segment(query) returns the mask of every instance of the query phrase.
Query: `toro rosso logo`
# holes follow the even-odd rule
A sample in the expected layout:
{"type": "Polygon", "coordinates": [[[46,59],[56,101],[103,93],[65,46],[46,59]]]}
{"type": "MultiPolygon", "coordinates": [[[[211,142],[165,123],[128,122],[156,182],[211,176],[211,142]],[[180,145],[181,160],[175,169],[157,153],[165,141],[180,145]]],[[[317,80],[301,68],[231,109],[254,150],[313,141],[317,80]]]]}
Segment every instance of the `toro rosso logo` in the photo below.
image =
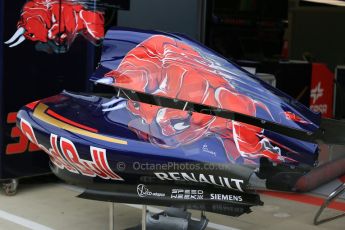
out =
{"type": "Polygon", "coordinates": [[[41,50],[48,52],[66,52],[70,45],[79,34],[83,35],[86,39],[95,44],[99,44],[104,36],[104,20],[103,13],[98,11],[89,10],[85,4],[81,4],[79,1],[61,0],[29,0],[24,6],[19,20],[17,24],[17,30],[11,38],[5,43],[9,45],[9,47],[14,47],[27,40],[39,42],[41,50]]]}
{"type": "MultiPolygon", "coordinates": [[[[274,120],[270,110],[266,105],[239,92],[229,81],[230,73],[228,77],[215,70],[212,58],[208,59],[206,55],[200,53],[191,46],[173,38],[161,35],[154,35],[141,43],[126,55],[117,69],[106,74],[104,78],[98,81],[107,84],[112,84],[118,87],[128,88],[145,93],[199,103],[230,110],[255,117],[259,109],[274,120]]],[[[136,118],[129,123],[129,127],[141,137],[162,148],[176,148],[180,146],[190,144],[210,135],[216,135],[223,146],[228,158],[232,162],[248,164],[258,164],[260,157],[266,157],[275,162],[293,161],[293,159],[282,155],[282,149],[286,149],[285,146],[275,144],[263,134],[264,129],[247,124],[218,117],[161,107],[132,101],[128,101],[126,107],[136,118]]],[[[282,118],[299,122],[304,120],[294,114],[282,113],[282,118]]]]}
{"type": "Polygon", "coordinates": [[[50,146],[51,147],[47,148],[38,142],[35,134],[31,125],[24,119],[20,119],[20,127],[23,133],[27,136],[29,140],[35,144],[49,155],[52,163],[56,166],[61,169],[65,169],[72,173],[86,175],[84,176],[94,177],[98,176],[104,179],[119,180],[124,180],[118,175],[112,171],[108,163],[105,149],[98,148],[90,146],[91,161],[80,158],[77,150],[74,144],[69,140],[63,137],[59,138],[57,135],[53,134],[50,135],[50,146]]]}

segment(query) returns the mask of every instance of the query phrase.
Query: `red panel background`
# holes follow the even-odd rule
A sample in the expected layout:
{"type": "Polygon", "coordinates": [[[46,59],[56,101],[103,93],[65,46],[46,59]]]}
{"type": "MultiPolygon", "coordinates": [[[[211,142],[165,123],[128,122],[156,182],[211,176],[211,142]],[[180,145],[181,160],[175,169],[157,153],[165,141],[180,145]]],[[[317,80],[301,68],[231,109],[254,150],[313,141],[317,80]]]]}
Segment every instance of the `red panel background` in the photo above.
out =
{"type": "Polygon", "coordinates": [[[310,104],[310,108],[314,111],[321,112],[323,117],[332,118],[333,116],[333,108],[334,86],[334,73],[330,71],[326,65],[320,63],[316,63],[312,65],[312,78],[311,83],[310,104]]]}

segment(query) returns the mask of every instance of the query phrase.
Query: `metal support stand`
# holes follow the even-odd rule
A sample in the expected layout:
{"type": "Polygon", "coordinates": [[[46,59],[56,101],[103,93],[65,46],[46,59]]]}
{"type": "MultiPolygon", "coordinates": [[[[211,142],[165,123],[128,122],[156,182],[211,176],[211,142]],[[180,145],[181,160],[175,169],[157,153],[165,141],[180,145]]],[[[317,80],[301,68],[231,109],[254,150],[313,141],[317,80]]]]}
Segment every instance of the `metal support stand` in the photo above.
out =
{"type": "Polygon", "coordinates": [[[146,230],[146,223],[147,209],[147,205],[143,205],[142,210],[142,230],[146,230]]]}
{"type": "Polygon", "coordinates": [[[108,203],[110,204],[109,208],[110,206],[109,213],[109,230],[115,230],[115,203],[108,203]]]}
{"type": "MultiPolygon", "coordinates": [[[[141,218],[142,216],[141,224],[135,227],[129,228],[126,230],[150,230],[173,229],[178,229],[199,230],[203,230],[207,228],[208,220],[202,211],[200,220],[196,220],[191,218],[191,213],[184,209],[178,208],[168,208],[160,213],[150,213],[147,209],[147,205],[142,205],[142,213],[141,218]]],[[[115,203],[110,203],[109,216],[109,230],[116,230],[115,223],[115,203]]]]}
{"type": "MultiPolygon", "coordinates": [[[[109,203],[109,230],[116,230],[115,223],[115,203],[109,203]]],[[[143,205],[142,208],[142,215],[141,226],[141,230],[145,230],[147,229],[146,226],[147,207],[146,205],[143,205]]]]}
{"type": "Polygon", "coordinates": [[[330,221],[341,217],[345,216],[345,213],[338,215],[337,216],[321,220],[319,220],[320,215],[321,215],[325,208],[329,206],[330,203],[342,194],[345,193],[345,183],[335,189],[328,197],[318,211],[314,218],[314,225],[318,225],[322,223],[330,221]]]}

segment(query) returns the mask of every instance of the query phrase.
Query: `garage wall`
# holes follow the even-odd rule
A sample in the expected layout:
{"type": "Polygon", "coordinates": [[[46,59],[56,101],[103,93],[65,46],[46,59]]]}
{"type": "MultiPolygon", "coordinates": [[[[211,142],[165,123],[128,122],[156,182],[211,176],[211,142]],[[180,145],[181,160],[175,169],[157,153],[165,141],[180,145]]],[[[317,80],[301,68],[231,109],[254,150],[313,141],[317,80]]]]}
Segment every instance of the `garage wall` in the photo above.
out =
{"type": "Polygon", "coordinates": [[[161,30],[171,32],[177,32],[182,33],[190,37],[201,41],[201,20],[202,4],[203,0],[131,0],[130,9],[129,11],[118,11],[118,26],[131,27],[147,29],[161,30]]]}
{"type": "Polygon", "coordinates": [[[321,62],[326,63],[333,71],[336,65],[345,64],[345,27],[343,24],[345,21],[345,9],[341,7],[301,7],[291,10],[289,17],[290,36],[289,43],[289,51],[291,59],[301,59],[304,53],[310,53],[313,57],[315,62],[321,62]]]}

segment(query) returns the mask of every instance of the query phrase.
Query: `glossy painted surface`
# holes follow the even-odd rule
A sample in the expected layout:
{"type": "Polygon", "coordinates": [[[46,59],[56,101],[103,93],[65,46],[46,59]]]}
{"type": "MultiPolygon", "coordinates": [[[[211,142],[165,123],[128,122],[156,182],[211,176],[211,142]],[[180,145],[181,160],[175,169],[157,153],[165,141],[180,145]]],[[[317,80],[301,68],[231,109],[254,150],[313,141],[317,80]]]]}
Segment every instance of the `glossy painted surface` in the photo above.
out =
{"type": "MultiPolygon", "coordinates": [[[[205,47],[182,36],[157,32],[153,32],[122,29],[109,30],[105,39],[101,64],[92,79],[105,84],[117,86],[154,95],[168,97],[218,107],[274,122],[290,127],[312,132],[317,129],[320,117],[293,99],[270,86],[231,63],[205,47]]],[[[295,163],[299,161],[313,165],[316,157],[317,145],[282,136],[254,126],[221,118],[194,113],[190,116],[187,112],[135,102],[128,102],[127,109],[140,120],[135,125],[132,121],[129,126],[136,130],[139,136],[162,148],[175,148],[179,146],[184,146],[212,135],[216,135],[227,154],[229,161],[247,164],[257,164],[260,157],[264,156],[276,162],[286,162],[295,163]],[[168,140],[161,143],[155,139],[168,140]]]]}
{"type": "MultiPolygon", "coordinates": [[[[228,188],[240,191],[249,190],[256,186],[281,190],[292,190],[297,180],[316,165],[318,154],[316,145],[291,138],[250,125],[209,115],[181,111],[142,103],[116,97],[106,98],[95,96],[81,95],[66,92],[28,105],[19,112],[17,124],[27,136],[49,154],[57,174],[69,173],[66,180],[72,180],[71,175],[94,179],[84,183],[101,186],[101,191],[119,183],[137,185],[144,177],[149,176],[152,183],[157,186],[174,182],[180,184],[182,178],[189,178],[194,185],[214,185],[221,189],[228,188]],[[138,170],[133,167],[135,162],[142,166],[147,164],[188,163],[193,165],[193,169],[169,168],[164,170],[153,167],[148,170],[138,170]],[[194,168],[200,164],[223,164],[222,168],[207,170],[203,167],[194,168]],[[119,163],[124,163],[127,167],[119,169],[119,163]],[[263,158],[270,159],[263,162],[263,158]]],[[[186,99],[225,108],[249,115],[280,123],[284,125],[308,131],[313,131],[318,128],[319,116],[292,99],[239,68],[201,45],[181,36],[154,32],[114,29],[109,31],[106,37],[100,66],[92,78],[93,82],[101,79],[102,83],[115,84],[159,96],[163,94],[170,97],[186,99]]]]}
{"type": "MultiPolygon", "coordinates": [[[[109,99],[96,96],[84,96],[65,92],[59,95],[29,104],[20,111],[18,115],[17,124],[25,135],[48,154],[54,166],[54,172],[59,175],[69,173],[64,179],[71,182],[76,180],[72,177],[78,177],[75,183],[90,187],[101,186],[101,190],[111,190],[115,184],[126,184],[135,186],[140,183],[142,177],[155,178],[148,181],[155,185],[170,186],[174,181],[181,187],[181,178],[186,174],[190,181],[186,184],[193,182],[194,186],[201,186],[205,184],[210,184],[210,189],[215,185],[220,189],[235,189],[241,191],[250,190],[258,184],[253,184],[258,177],[253,181],[251,177],[257,173],[256,168],[267,167],[263,165],[251,165],[236,163],[232,163],[229,159],[228,153],[222,144],[222,140],[217,133],[209,133],[209,135],[187,144],[177,144],[175,137],[167,137],[160,135],[157,128],[156,136],[147,138],[150,133],[138,130],[141,119],[128,110],[127,106],[130,102],[121,98],[113,98],[109,99]],[[175,144],[175,147],[168,148],[166,144],[175,144]],[[80,176],[88,182],[81,182],[80,176]],[[163,147],[162,143],[166,143],[163,147]]],[[[305,174],[308,170],[300,160],[293,169],[286,167],[289,163],[282,163],[282,167],[272,168],[268,174],[264,171],[259,173],[261,182],[260,189],[266,189],[291,190],[299,178],[305,174]]]]}

